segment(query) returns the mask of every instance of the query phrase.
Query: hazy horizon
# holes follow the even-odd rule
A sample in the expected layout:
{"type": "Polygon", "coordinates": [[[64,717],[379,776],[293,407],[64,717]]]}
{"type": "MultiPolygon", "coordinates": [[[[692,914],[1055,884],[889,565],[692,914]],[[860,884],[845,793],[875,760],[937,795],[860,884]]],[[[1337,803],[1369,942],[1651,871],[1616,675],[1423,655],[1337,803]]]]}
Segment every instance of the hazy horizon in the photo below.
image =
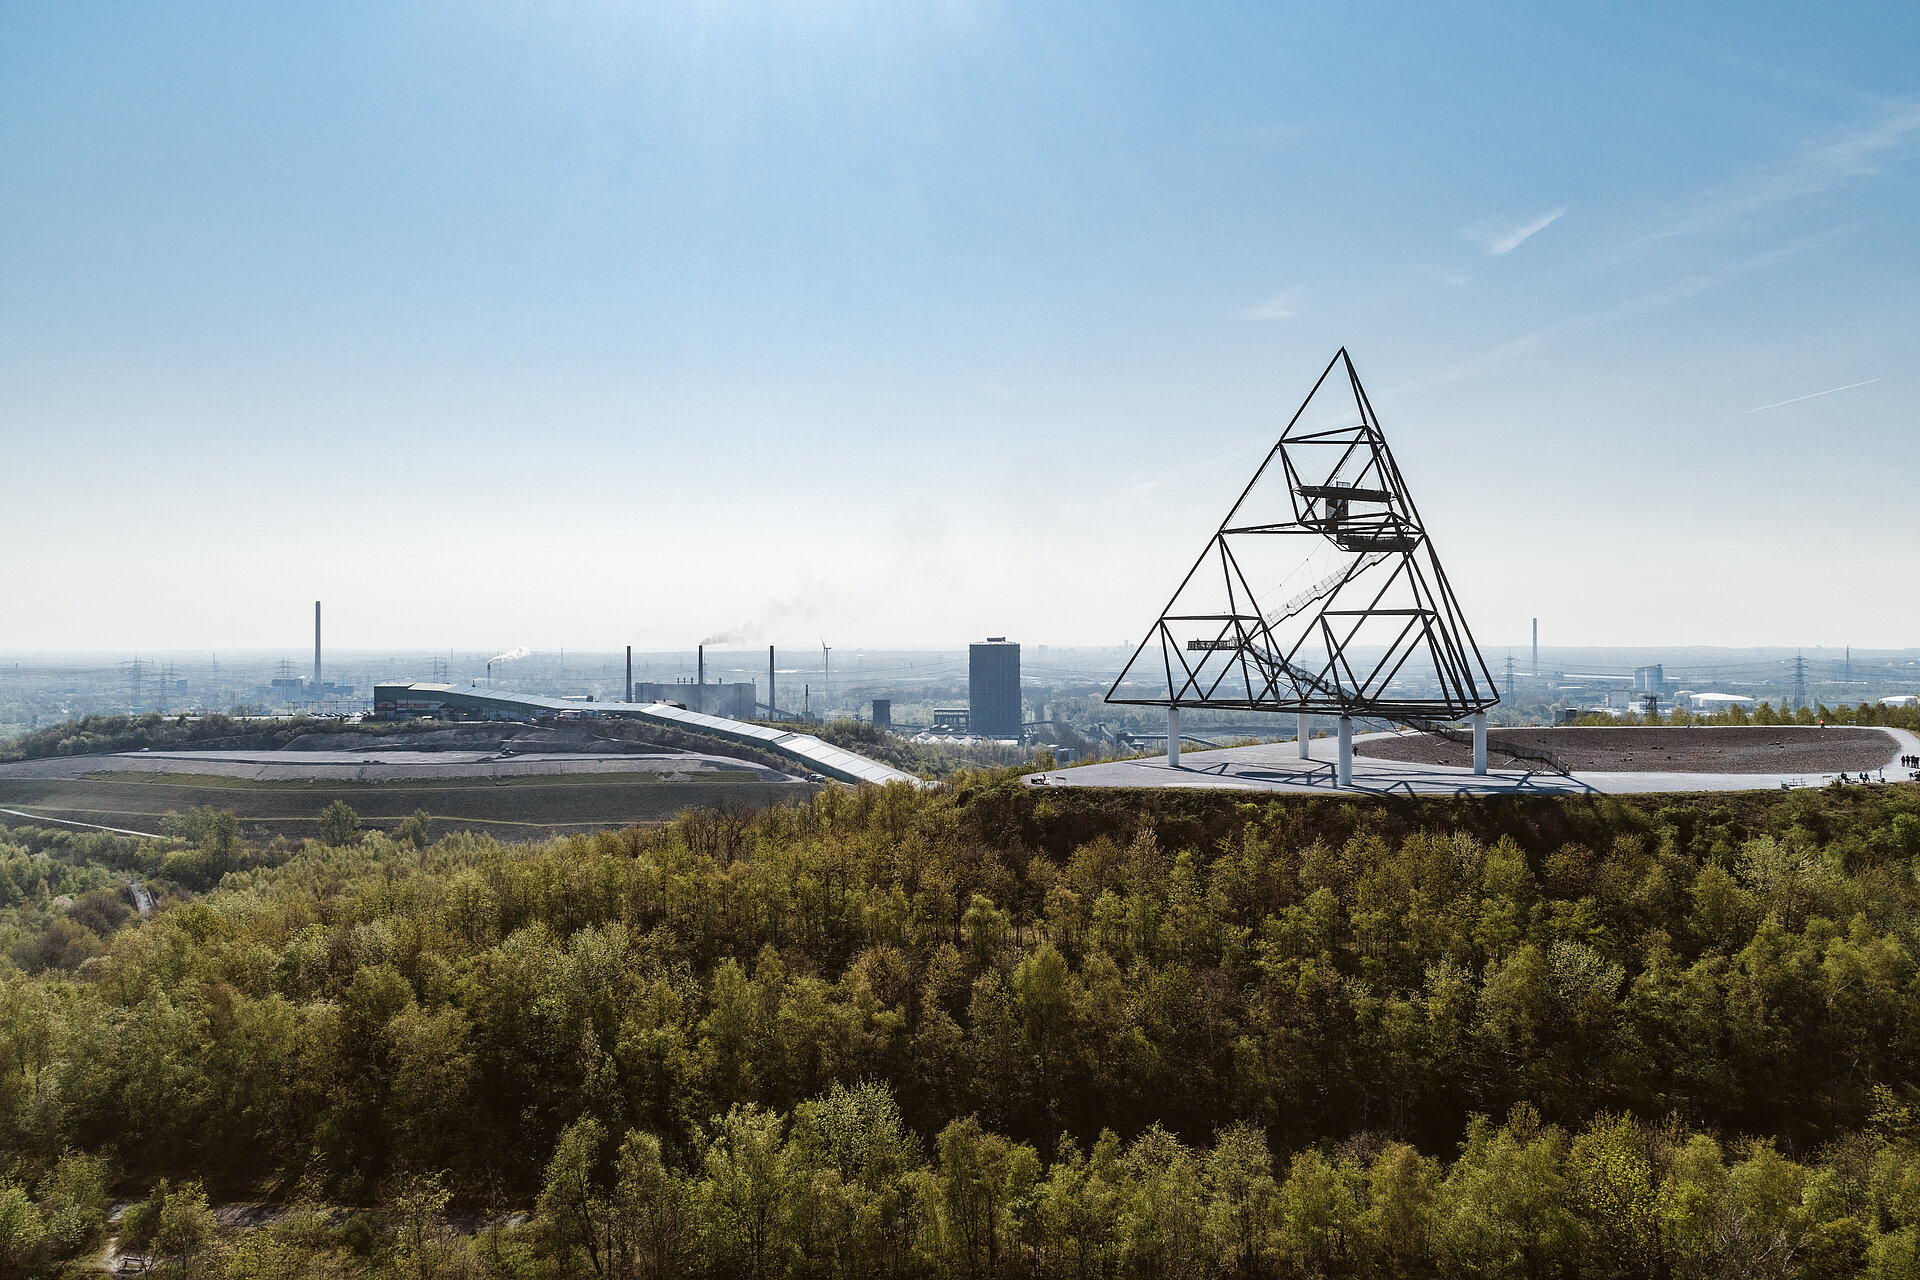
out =
{"type": "MultiPolygon", "coordinates": [[[[1853,646],[1586,645],[1542,643],[1538,650],[1543,671],[1555,663],[1631,666],[1663,660],[1681,670],[1756,661],[1787,663],[1798,653],[1811,661],[1920,667],[1920,647],[1880,648],[1853,646]]],[[[432,649],[384,648],[339,649],[324,647],[323,664],[329,679],[337,668],[429,665],[441,659],[483,668],[495,654],[497,675],[504,680],[528,665],[561,661],[618,669],[626,656],[625,648],[561,647],[506,656],[485,645],[432,649]]],[[[214,662],[236,667],[287,662],[296,676],[311,674],[312,646],[245,649],[61,650],[0,649],[0,677],[13,665],[25,667],[129,663],[136,660],[157,664],[214,662]]],[[[835,676],[860,674],[860,665],[876,659],[933,658],[964,671],[968,648],[963,644],[938,646],[832,646],[835,676]]],[[[1022,645],[1023,671],[1045,670],[1089,659],[1109,659],[1116,675],[1133,646],[1053,644],[1009,637],[1022,645]]],[[[762,647],[706,646],[705,659],[708,671],[766,672],[766,646],[762,647]]],[[[632,650],[636,681],[649,669],[682,665],[690,675],[697,669],[698,646],[632,650]]],[[[776,645],[776,672],[783,674],[824,670],[820,646],[776,645]]],[[[1532,646],[1481,644],[1483,654],[1497,678],[1510,654],[1518,671],[1530,670],[1532,646]]],[[[405,678],[429,679],[424,673],[405,678]]]]}

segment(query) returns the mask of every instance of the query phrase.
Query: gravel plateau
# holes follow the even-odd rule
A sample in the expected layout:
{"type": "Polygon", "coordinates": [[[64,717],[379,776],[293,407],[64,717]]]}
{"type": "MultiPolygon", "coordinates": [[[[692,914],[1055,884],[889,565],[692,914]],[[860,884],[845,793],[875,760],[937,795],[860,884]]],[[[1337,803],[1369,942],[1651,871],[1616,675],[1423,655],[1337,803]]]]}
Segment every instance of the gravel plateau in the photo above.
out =
{"type": "MultiPolygon", "coordinates": [[[[1495,729],[1488,732],[1489,767],[1498,771],[1541,766],[1501,755],[1502,744],[1549,753],[1575,772],[1650,772],[1779,774],[1877,770],[1899,754],[1896,741],[1880,729],[1849,727],[1741,726],[1683,727],[1590,727],[1495,729]]],[[[1471,767],[1471,747],[1424,734],[1366,741],[1355,745],[1356,755],[1409,762],[1471,767]]]]}

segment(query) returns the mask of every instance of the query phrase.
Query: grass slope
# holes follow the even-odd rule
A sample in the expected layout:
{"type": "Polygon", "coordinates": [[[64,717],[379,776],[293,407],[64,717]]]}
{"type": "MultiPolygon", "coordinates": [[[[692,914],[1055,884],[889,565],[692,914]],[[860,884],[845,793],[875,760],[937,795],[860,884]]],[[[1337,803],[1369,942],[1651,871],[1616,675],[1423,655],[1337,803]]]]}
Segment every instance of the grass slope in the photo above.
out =
{"type": "Polygon", "coordinates": [[[804,785],[765,783],[718,773],[698,781],[663,782],[655,775],[551,775],[522,779],[438,779],[415,783],[253,783],[246,780],[167,775],[109,778],[0,780],[0,805],[47,816],[160,834],[166,815],[202,805],[234,811],[250,836],[284,835],[294,840],[317,834],[319,813],[335,800],[346,800],[371,827],[389,829],[418,808],[432,814],[435,835],[458,829],[486,830],[505,840],[529,839],[543,834],[660,823],[690,809],[719,804],[766,805],[814,790],[804,785]]]}

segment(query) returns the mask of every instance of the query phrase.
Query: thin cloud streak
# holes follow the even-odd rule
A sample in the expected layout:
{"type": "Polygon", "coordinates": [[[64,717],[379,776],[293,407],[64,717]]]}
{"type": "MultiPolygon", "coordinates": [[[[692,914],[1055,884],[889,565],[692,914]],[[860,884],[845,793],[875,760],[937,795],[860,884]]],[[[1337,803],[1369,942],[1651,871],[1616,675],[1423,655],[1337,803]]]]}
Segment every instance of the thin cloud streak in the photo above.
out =
{"type": "Polygon", "coordinates": [[[1485,223],[1463,230],[1462,235],[1486,244],[1486,256],[1493,257],[1505,256],[1534,235],[1566,214],[1567,206],[1561,206],[1517,227],[1501,231],[1494,231],[1485,223]]]}
{"type": "Polygon", "coordinates": [[[1719,420],[1725,421],[1775,408],[1829,395],[1879,382],[1881,378],[1874,378],[1780,401],[1727,415],[1719,420]]]}
{"type": "MultiPolygon", "coordinates": [[[[1856,180],[1885,173],[1920,148],[1920,102],[1883,100],[1878,113],[1835,130],[1780,161],[1700,193],[1690,210],[1596,258],[1588,268],[1617,265],[1671,239],[1710,230],[1766,208],[1830,191],[1856,180]]],[[[1424,389],[1486,374],[1539,347],[1578,332],[1678,304],[1851,232],[1846,224],[1676,281],[1664,287],[1534,330],[1472,358],[1385,390],[1384,394],[1424,389]]],[[[1486,244],[1488,257],[1504,255],[1567,211],[1563,208],[1499,236],[1486,223],[1465,229],[1462,234],[1486,244]]],[[[1860,382],[1728,415],[1731,419],[1868,384],[1860,382]]]]}
{"type": "Polygon", "coordinates": [[[1644,237],[1638,247],[1698,232],[1780,204],[1824,193],[1859,178],[1881,174],[1920,141],[1920,103],[1902,101],[1889,104],[1875,117],[1841,129],[1783,161],[1711,192],[1697,208],[1644,237]]]}
{"type": "Polygon", "coordinates": [[[1675,305],[1829,242],[1847,233],[1851,228],[1842,226],[1751,255],[1709,271],[1697,273],[1668,285],[1568,322],[1568,329],[1613,322],[1675,305]]]}
{"type": "Polygon", "coordinates": [[[1533,330],[1470,359],[1422,377],[1386,388],[1383,394],[1425,389],[1488,373],[1547,344],[1587,330],[1673,306],[1817,246],[1839,234],[1838,229],[1763,252],[1618,303],[1533,330]]]}
{"type": "Polygon", "coordinates": [[[1461,381],[1493,371],[1501,366],[1542,346],[1559,332],[1560,325],[1527,333],[1466,360],[1458,362],[1431,373],[1384,387],[1378,392],[1381,397],[1425,390],[1461,381]]]}
{"type": "Polygon", "coordinates": [[[1288,290],[1242,312],[1243,318],[1260,321],[1268,321],[1288,319],[1294,315],[1293,302],[1297,290],[1288,290]]]}

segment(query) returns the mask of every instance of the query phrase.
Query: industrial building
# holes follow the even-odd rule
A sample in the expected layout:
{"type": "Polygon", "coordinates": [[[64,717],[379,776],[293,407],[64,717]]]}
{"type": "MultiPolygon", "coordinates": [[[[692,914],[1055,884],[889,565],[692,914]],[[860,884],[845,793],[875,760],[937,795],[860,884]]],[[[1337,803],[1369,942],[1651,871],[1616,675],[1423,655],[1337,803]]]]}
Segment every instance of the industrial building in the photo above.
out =
{"type": "MultiPolygon", "coordinates": [[[[458,720],[498,720],[526,722],[560,719],[627,719],[696,731],[784,756],[805,770],[849,783],[919,782],[909,774],[834,746],[816,737],[702,713],[661,702],[647,703],[597,702],[493,691],[474,686],[404,682],[383,682],[375,684],[373,716],[379,720],[427,716],[458,720]]],[[[664,686],[675,690],[700,686],[664,686]]]]}
{"type": "Polygon", "coordinates": [[[742,720],[756,719],[757,689],[752,682],[716,683],[634,683],[631,701],[640,703],[673,702],[700,713],[742,720]]]}
{"type": "Polygon", "coordinates": [[[985,642],[970,644],[969,685],[969,729],[972,734],[986,738],[1017,739],[1022,738],[1024,721],[1020,677],[1020,647],[1003,637],[989,637],[985,642]]]}
{"type": "MultiPolygon", "coordinates": [[[[351,698],[358,692],[353,685],[322,681],[322,602],[316,600],[314,608],[314,644],[313,673],[310,680],[293,674],[291,665],[283,661],[279,676],[271,680],[268,686],[274,699],[287,704],[303,701],[315,701],[328,698],[351,698]]],[[[181,681],[180,691],[185,692],[185,682],[181,681]]]]}

